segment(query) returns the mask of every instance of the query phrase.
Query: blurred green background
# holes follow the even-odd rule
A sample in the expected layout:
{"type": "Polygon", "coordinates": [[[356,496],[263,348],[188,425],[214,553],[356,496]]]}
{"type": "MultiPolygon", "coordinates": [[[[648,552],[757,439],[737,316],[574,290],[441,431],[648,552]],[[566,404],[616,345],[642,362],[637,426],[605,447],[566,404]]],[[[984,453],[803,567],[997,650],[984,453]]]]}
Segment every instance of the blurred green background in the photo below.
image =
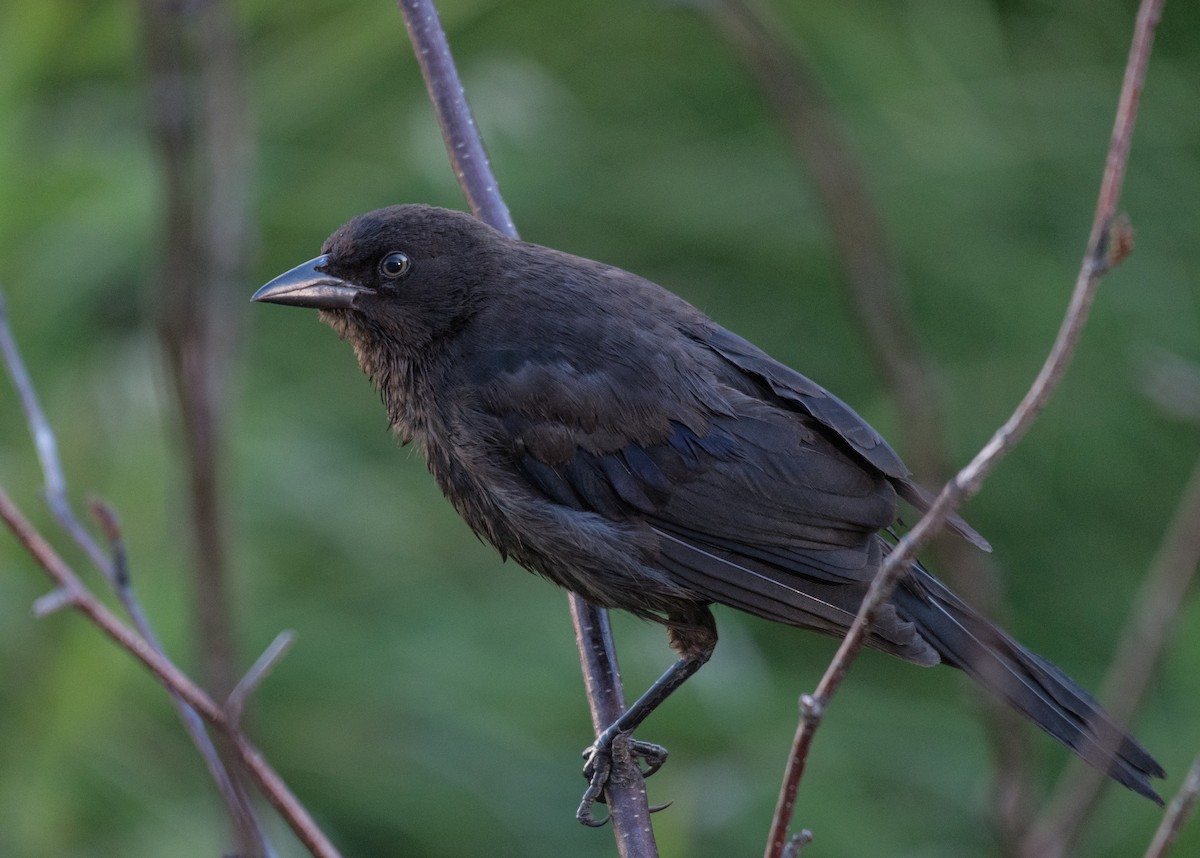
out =
{"type": "MultiPolygon", "coordinates": [[[[244,666],[284,627],[300,640],[260,691],[248,717],[258,743],[346,855],[612,855],[611,834],[578,826],[579,759],[590,729],[564,595],[481,546],[440,497],[418,456],[399,449],[349,349],[308,312],[245,304],[231,394],[227,457],[238,644],[244,666]]],[[[847,399],[902,449],[893,403],[867,359],[808,177],[746,71],[704,16],[676,5],[624,0],[443,0],[439,5],[503,189],[524,238],[613,263],[655,279],[847,399]]],[[[774,11],[814,67],[864,163],[944,395],[956,461],[965,462],[1007,415],[1038,369],[1060,320],[1090,221],[1136,4],[1106,0],[771,1],[774,11]]],[[[0,7],[0,273],[16,332],[58,435],[74,498],[99,493],[121,512],[139,592],[171,652],[186,669],[196,664],[180,444],[152,317],[152,280],[161,255],[162,189],[149,135],[141,39],[135,3],[10,0],[0,7]]],[[[1137,252],[1104,283],[1074,368],[1041,420],[966,512],[993,544],[1014,634],[1094,689],[1200,448],[1200,430],[1148,401],[1144,378],[1165,352],[1200,362],[1200,7],[1168,3],[1151,66],[1123,204],[1137,228],[1137,252]]],[[[74,615],[33,620],[29,605],[48,585],[10,536],[0,536],[0,856],[216,856],[229,847],[221,806],[163,691],[129,658],[74,615]]],[[[462,207],[396,6],[388,2],[240,0],[234,9],[245,40],[255,151],[252,194],[261,247],[243,291],[316,254],[323,237],[356,212],[406,200],[462,207]]],[[[948,669],[926,671],[868,653],[855,668],[816,742],[796,821],[816,831],[812,855],[951,856],[999,854],[989,826],[990,753],[964,678],[948,669]]],[[[639,734],[670,747],[673,760],[649,783],[652,802],[675,802],[655,823],[665,857],[760,854],[802,691],[813,688],[834,643],[720,609],[717,655],[639,734]]],[[[1189,603],[1135,731],[1171,772],[1171,793],[1200,746],[1200,625],[1189,603]]],[[[0,481],[49,534],[34,453],[10,387],[0,384],[0,481]]],[[[1078,854],[1140,855],[1160,815],[1150,803],[1114,788],[1078,854]]],[[[662,629],[615,617],[625,683],[635,692],[670,661],[662,629]]],[[[1069,756],[1040,733],[1031,739],[1041,797],[1069,756]]],[[[281,855],[303,852],[273,819],[281,855]]],[[[1200,828],[1191,829],[1175,854],[1200,850],[1200,828]]]]}

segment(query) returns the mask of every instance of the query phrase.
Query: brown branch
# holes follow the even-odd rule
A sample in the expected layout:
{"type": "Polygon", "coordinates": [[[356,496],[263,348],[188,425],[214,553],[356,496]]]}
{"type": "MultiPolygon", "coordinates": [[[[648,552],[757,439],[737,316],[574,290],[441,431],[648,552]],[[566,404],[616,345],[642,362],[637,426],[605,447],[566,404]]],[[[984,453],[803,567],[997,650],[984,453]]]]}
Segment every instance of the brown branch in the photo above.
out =
{"type": "Polygon", "coordinates": [[[778,858],[786,844],[797,792],[812,739],[822,714],[863,645],[876,614],[921,547],[941,528],[949,514],[979,490],[984,480],[1027,431],[1048,402],[1071,361],[1101,279],[1128,251],[1132,242],[1129,224],[1116,215],[1136,114],[1162,0],[1143,0],[1138,14],[1089,239],[1068,307],[1052,348],[1031,387],[1011,415],[976,456],[944,487],[925,516],[896,544],[873,581],[856,618],[808,704],[798,726],[765,852],[767,858],[778,858]]]}
{"type": "MultiPolygon", "coordinates": [[[[944,431],[945,419],[930,357],[923,350],[909,305],[907,287],[893,259],[885,228],[851,139],[798,46],[786,37],[786,31],[763,4],[747,0],[696,3],[743,61],[806,168],[827,223],[845,286],[874,364],[895,402],[906,457],[919,479],[942,485],[953,475],[951,449],[944,431]]],[[[1030,807],[1027,734],[1018,727],[1019,716],[995,697],[979,692],[977,697],[996,764],[993,807],[996,826],[1003,842],[1013,847],[1028,826],[1030,807]]],[[[931,546],[938,565],[958,593],[987,616],[1002,613],[994,570],[981,553],[958,539],[941,538],[931,546]]]]}
{"type": "MultiPolygon", "coordinates": [[[[74,542],[81,547],[115,592],[142,639],[161,654],[164,650],[131,585],[127,558],[116,514],[102,501],[92,501],[92,511],[112,547],[110,559],[75,515],[70,502],[55,435],[45,415],[9,324],[4,297],[0,290],[0,351],[20,399],[37,451],[45,483],[45,498],[53,514],[74,542]]],[[[173,694],[172,699],[185,730],[200,753],[210,774],[219,791],[241,842],[265,854],[270,850],[253,808],[244,798],[222,760],[198,715],[183,699],[173,694]]],[[[38,599],[34,611],[39,618],[70,604],[70,593],[60,589],[38,599]]]]}
{"type": "Polygon", "coordinates": [[[0,486],[0,517],[64,595],[70,606],[80,611],[114,641],[145,665],[173,695],[177,696],[225,736],[252,780],[316,858],[338,858],[338,851],[319,829],[300,803],[258,751],[227,717],[224,709],[215,702],[164,655],[120,620],[102,604],[29,522],[0,486]]]}
{"type": "MultiPolygon", "coordinates": [[[[249,153],[244,85],[236,28],[224,0],[140,0],[152,137],[158,149],[164,189],[164,256],[157,286],[159,339],[166,359],[179,416],[194,568],[192,606],[195,612],[196,642],[204,685],[224,695],[233,687],[235,651],[230,605],[225,512],[220,470],[225,380],[240,317],[233,310],[233,296],[244,283],[251,232],[248,219],[249,153]]],[[[265,839],[237,781],[228,785],[239,809],[234,817],[240,852],[263,851],[265,839]]]]}
{"type": "MultiPolygon", "coordinates": [[[[475,216],[511,237],[518,237],[514,223],[500,193],[468,105],[445,34],[432,0],[397,0],[442,131],[446,149],[458,181],[475,216]]],[[[589,604],[576,594],[569,594],[570,606],[589,704],[597,734],[616,720],[624,709],[623,694],[606,611],[589,604]]],[[[618,846],[622,858],[649,858],[657,855],[643,778],[627,755],[616,755],[624,759],[614,759],[615,772],[604,790],[618,846]]]]}
{"type": "Polygon", "coordinates": [[[157,287],[159,337],[166,358],[179,415],[195,569],[193,598],[202,675],[207,686],[227,694],[233,683],[235,651],[230,609],[225,511],[219,466],[223,429],[223,403],[228,364],[239,327],[233,301],[244,285],[251,231],[248,218],[249,152],[242,66],[231,12],[222,0],[140,0],[150,99],[151,133],[158,150],[164,186],[164,257],[157,287]]]}
{"type": "Polygon", "coordinates": [[[1194,812],[1200,791],[1200,756],[1198,756],[1190,769],[1179,790],[1170,803],[1159,826],[1143,858],[1163,858],[1171,848],[1179,832],[1194,812]]]}

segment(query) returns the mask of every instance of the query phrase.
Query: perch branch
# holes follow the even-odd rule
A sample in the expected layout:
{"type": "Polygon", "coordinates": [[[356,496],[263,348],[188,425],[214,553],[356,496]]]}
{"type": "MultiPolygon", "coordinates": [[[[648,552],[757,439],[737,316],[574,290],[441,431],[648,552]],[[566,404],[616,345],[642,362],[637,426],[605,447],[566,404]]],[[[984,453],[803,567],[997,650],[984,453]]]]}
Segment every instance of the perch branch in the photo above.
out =
{"type": "Polygon", "coordinates": [[[961,503],[978,492],[984,480],[1027,431],[1052,396],[1073,355],[1101,278],[1131,250],[1132,236],[1128,222],[1116,213],[1126,168],[1132,134],[1155,29],[1161,13],[1162,0],[1143,0],[1139,9],[1091,230],[1068,308],[1048,356],[1030,388],[1012,414],[974,458],[943,489],[926,514],[896,544],[873,581],[856,618],[813,695],[805,705],[790,754],[765,853],[768,858],[778,858],[786,845],[798,788],[812,739],[822,714],[863,645],[877,611],[920,549],[961,503]]]}
{"type": "MultiPolygon", "coordinates": [[[[517,237],[516,229],[490,167],[482,141],[472,117],[444,31],[432,0],[398,0],[456,177],[474,215],[509,236],[517,237]]],[[[574,593],[569,598],[590,709],[598,730],[608,726],[624,708],[622,688],[616,662],[607,612],[590,604],[574,593]],[[603,723],[595,721],[602,712],[606,719],[603,723]]],[[[628,761],[604,789],[618,847],[623,858],[648,858],[657,854],[643,780],[634,763],[628,761]]]]}

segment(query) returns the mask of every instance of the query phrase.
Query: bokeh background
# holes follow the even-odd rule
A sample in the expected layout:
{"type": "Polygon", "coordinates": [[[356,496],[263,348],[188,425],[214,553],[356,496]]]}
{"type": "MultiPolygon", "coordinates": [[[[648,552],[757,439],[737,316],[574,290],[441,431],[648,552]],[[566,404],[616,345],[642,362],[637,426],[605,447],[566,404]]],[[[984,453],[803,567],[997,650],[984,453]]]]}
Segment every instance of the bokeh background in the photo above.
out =
{"type": "MultiPolygon", "coordinates": [[[[232,302],[223,460],[238,669],[285,627],[300,640],[257,695],[248,718],[256,741],[348,856],[612,855],[611,834],[577,826],[578,754],[590,732],[564,595],[481,546],[440,497],[418,456],[399,448],[349,350],[309,312],[232,302]]],[[[904,452],[895,404],[869,359],[810,177],[750,74],[711,19],[682,3],[444,0],[439,5],[501,184],[524,238],[613,263],[657,280],[850,401],[904,452]]],[[[942,401],[952,458],[964,463],[1007,415],[1038,369],[1059,322],[1088,230],[1136,4],[1111,0],[769,0],[779,28],[811,66],[856,153],[883,222],[942,401]]],[[[149,129],[145,40],[136,3],[9,0],[0,9],[0,272],[14,327],[60,442],[74,499],[101,494],[121,512],[138,591],[176,661],[195,672],[198,660],[182,444],[154,320],[164,225],[162,176],[149,129]]],[[[1150,70],[1123,203],[1137,230],[1137,251],[1104,284],[1074,367],[1046,414],[965,512],[996,548],[991,567],[1013,633],[1094,689],[1200,450],[1198,423],[1146,396],[1147,382],[1169,361],[1200,362],[1200,12],[1194,4],[1168,4],[1150,70]]],[[[0,856],[217,856],[230,846],[221,806],[165,695],[145,671],[77,616],[31,617],[46,581],[9,536],[0,536],[0,856]]],[[[354,213],[403,200],[462,207],[399,15],[391,2],[236,0],[253,144],[248,184],[252,262],[242,293],[315,254],[325,236],[354,213]]],[[[1001,854],[991,820],[992,752],[964,678],[865,655],[818,734],[796,821],[816,831],[812,855],[953,856],[1001,854]]],[[[639,735],[668,745],[673,759],[650,783],[662,853],[674,857],[760,853],[802,692],[815,685],[834,643],[719,609],[722,642],[712,662],[648,722],[639,735]]],[[[1172,792],[1200,746],[1200,615],[1187,603],[1135,730],[1169,770],[1172,792]]],[[[0,482],[49,533],[59,536],[40,504],[40,474],[13,392],[0,385],[0,482]]],[[[1149,802],[1111,789],[1078,854],[1140,855],[1160,815],[1149,802]]],[[[627,688],[642,689],[671,659],[661,628],[614,618],[627,688]]],[[[1048,792],[1069,755],[1041,735],[1030,736],[1034,805],[1048,792]]],[[[1177,404],[1197,389],[1187,371],[1167,390],[1177,404]]],[[[270,822],[281,855],[303,854],[277,822],[270,822]]],[[[1192,828],[1175,854],[1200,850],[1200,829],[1192,828]]]]}

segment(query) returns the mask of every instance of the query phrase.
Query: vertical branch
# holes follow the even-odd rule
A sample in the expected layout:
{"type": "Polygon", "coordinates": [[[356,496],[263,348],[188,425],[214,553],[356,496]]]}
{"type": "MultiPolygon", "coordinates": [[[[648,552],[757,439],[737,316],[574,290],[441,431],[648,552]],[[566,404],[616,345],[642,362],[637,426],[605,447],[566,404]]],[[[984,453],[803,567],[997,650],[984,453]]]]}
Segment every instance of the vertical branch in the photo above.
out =
{"type": "Polygon", "coordinates": [[[227,6],[219,0],[140,0],[151,100],[152,131],[161,161],[165,191],[165,254],[160,275],[158,325],[179,413],[195,564],[195,599],[202,674],[208,686],[224,694],[233,686],[234,647],[228,590],[228,565],[220,468],[223,398],[228,359],[238,326],[231,301],[243,281],[249,247],[247,209],[249,139],[247,134],[243,76],[235,29],[227,6]]]}
{"type": "MultiPolygon", "coordinates": [[[[164,255],[158,286],[158,330],[178,410],[194,566],[193,587],[200,674],[206,687],[225,696],[234,685],[235,648],[230,606],[226,525],[220,466],[225,381],[237,327],[233,301],[245,279],[250,234],[248,221],[249,153],[243,73],[236,30],[228,6],[221,0],[140,0],[153,136],[161,160],[165,213],[164,255]]],[[[263,851],[265,843],[241,784],[233,778],[221,788],[233,797],[234,819],[241,852],[263,851]]]]}
{"type": "MultiPolygon", "coordinates": [[[[594,731],[597,736],[610,725],[616,722],[626,708],[619,676],[615,646],[607,612],[592,606],[572,593],[570,607],[594,731]]],[[[657,855],[644,780],[638,766],[626,755],[614,754],[613,775],[604,789],[619,855],[623,858],[653,858],[657,855]]]]}
{"type": "MultiPolygon", "coordinates": [[[[518,237],[515,225],[500,193],[468,105],[445,34],[432,0],[397,0],[442,131],[451,164],[474,215],[509,236],[518,237]]],[[[589,705],[597,732],[612,723],[624,709],[623,695],[607,613],[572,593],[569,597],[589,705]]],[[[632,762],[604,788],[621,856],[628,858],[657,855],[643,779],[632,762]]]]}

